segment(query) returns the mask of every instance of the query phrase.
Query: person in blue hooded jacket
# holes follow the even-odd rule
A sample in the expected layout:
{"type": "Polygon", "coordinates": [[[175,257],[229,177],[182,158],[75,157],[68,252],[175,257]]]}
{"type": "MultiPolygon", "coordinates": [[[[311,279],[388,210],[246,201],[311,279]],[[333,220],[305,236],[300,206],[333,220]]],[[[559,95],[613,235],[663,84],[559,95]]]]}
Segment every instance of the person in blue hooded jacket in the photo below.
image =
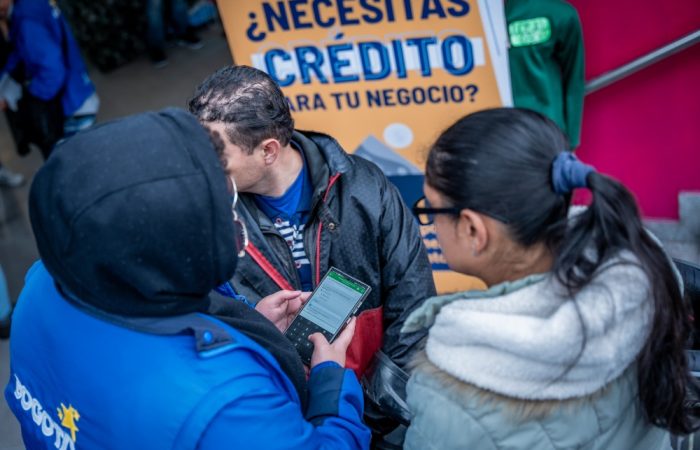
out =
{"type": "Polygon", "coordinates": [[[99,106],[99,99],[88,75],[78,47],[63,15],[54,0],[0,0],[0,18],[9,18],[9,40],[12,45],[12,50],[0,74],[4,78],[9,77],[23,86],[21,97],[15,106],[12,101],[2,100],[2,107],[16,108],[22,137],[17,144],[20,154],[28,152],[30,142],[36,144],[46,159],[56,142],[63,136],[72,134],[93,125],[99,106]]]}
{"type": "MultiPolygon", "coordinates": [[[[5,391],[5,399],[20,423],[26,448],[203,449],[238,448],[261,449],[361,449],[369,447],[370,433],[362,422],[363,401],[361,388],[352,371],[341,367],[355,326],[352,320],[338,339],[331,345],[319,334],[310,336],[315,346],[308,383],[302,390],[287,373],[301,367],[284,359],[285,349],[267,349],[271,342],[294,349],[273,324],[244,303],[229,299],[222,307],[210,291],[233,275],[239,257],[244,257],[245,229],[231,210],[237,196],[233,184],[228,182],[209,136],[194,117],[183,111],[174,109],[132,116],[95,127],[58,144],[52,156],[36,175],[30,193],[30,216],[41,259],[30,269],[14,313],[10,345],[10,378],[5,391]]],[[[280,314],[267,317],[273,321],[289,319],[289,312],[281,309],[280,314]]]]}

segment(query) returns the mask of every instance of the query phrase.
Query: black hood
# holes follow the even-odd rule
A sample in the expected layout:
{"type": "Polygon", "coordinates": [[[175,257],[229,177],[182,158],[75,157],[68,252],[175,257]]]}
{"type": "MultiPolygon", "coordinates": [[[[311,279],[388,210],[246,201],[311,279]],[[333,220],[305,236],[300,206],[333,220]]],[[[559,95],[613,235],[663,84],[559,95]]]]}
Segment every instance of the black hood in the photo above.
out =
{"type": "Polygon", "coordinates": [[[30,192],[30,217],[39,252],[46,267],[63,291],[103,311],[129,316],[163,316],[206,310],[209,290],[232,278],[237,260],[230,200],[224,173],[208,135],[193,116],[183,110],[168,109],[133,116],[101,125],[80,133],[56,147],[48,160],[35,177],[30,192]]]}

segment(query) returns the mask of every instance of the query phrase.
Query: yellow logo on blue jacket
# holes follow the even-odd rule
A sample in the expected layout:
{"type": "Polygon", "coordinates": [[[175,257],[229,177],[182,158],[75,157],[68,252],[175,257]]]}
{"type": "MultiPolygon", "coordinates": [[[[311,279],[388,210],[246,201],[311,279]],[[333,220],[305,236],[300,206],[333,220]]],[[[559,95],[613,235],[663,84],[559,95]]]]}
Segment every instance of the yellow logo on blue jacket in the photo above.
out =
{"type": "Polygon", "coordinates": [[[18,376],[14,373],[15,383],[14,397],[19,403],[21,407],[27,414],[31,414],[31,418],[44,436],[48,438],[54,437],[53,445],[56,449],[63,450],[75,450],[76,434],[79,430],[76,423],[80,418],[79,412],[71,405],[67,406],[63,403],[60,404],[61,408],[57,408],[58,417],[61,421],[59,425],[43,406],[38,399],[34,397],[24,384],[22,384],[18,376]],[[67,431],[60,427],[66,427],[67,431]]]}
{"type": "Polygon", "coordinates": [[[78,430],[77,426],[75,422],[80,419],[80,415],[76,409],[70,404],[68,408],[61,402],[61,408],[57,409],[59,418],[61,419],[61,425],[70,430],[71,434],[71,437],[74,442],[76,441],[76,433],[78,430]]]}

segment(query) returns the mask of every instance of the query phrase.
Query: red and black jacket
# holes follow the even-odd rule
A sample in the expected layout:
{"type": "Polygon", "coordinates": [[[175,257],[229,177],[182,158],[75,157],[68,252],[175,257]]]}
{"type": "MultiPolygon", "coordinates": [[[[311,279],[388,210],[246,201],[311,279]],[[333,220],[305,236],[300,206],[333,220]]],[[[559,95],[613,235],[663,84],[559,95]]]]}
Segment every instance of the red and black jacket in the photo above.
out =
{"type": "MultiPolygon", "coordinates": [[[[403,202],[397,189],[373,163],[345,152],[333,138],[317,133],[296,131],[292,138],[295,146],[303,151],[313,186],[312,210],[304,232],[304,245],[311,264],[314,287],[330,267],[334,266],[371,285],[372,290],[360,309],[355,335],[348,351],[348,366],[362,374],[375,352],[381,347],[400,367],[407,363],[414,345],[423,338],[422,334],[400,335],[400,328],[406,316],[426,298],[436,294],[430,266],[415,219],[403,202]]],[[[288,246],[271,221],[256,205],[250,194],[242,194],[237,211],[248,227],[250,243],[245,256],[239,261],[235,275],[231,282],[235,290],[253,303],[281,289],[300,290],[300,281],[288,246]]]]}

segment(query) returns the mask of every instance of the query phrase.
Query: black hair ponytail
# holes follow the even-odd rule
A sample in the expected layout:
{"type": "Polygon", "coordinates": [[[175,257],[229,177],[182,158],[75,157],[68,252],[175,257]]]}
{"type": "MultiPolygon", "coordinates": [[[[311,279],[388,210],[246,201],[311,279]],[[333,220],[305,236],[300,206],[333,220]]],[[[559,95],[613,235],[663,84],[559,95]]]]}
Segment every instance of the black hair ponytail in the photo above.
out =
{"type": "Polygon", "coordinates": [[[462,118],[443,132],[431,149],[426,166],[426,182],[443,195],[451,206],[472,209],[505,222],[513,239],[524,247],[544,242],[555,257],[553,271],[573,295],[593,280],[599,267],[623,250],[632,251],[649,279],[654,312],[650,334],[637,359],[639,396],[649,422],[675,433],[684,435],[692,430],[691,413],[683,406],[690,375],[684,349],[690,330],[689,309],[683,301],[670,261],[658,243],[645,231],[633,196],[622,184],[606,176],[585,170],[567,154],[561,155],[568,146],[567,139],[552,121],[533,111],[513,108],[500,108],[476,112],[462,118]],[[582,183],[593,192],[593,202],[586,210],[570,220],[568,215],[572,189],[582,183]],[[568,161],[573,186],[566,182],[562,190],[555,178],[567,172],[552,171],[553,160],[568,161]]]}
{"type": "Polygon", "coordinates": [[[633,196],[623,185],[609,177],[592,172],[588,177],[588,186],[593,194],[593,203],[570,224],[556,258],[553,270],[557,275],[559,280],[573,292],[577,292],[592,280],[598,267],[621,250],[628,250],[635,254],[649,279],[654,312],[650,334],[637,359],[637,375],[640,400],[647,418],[651,423],[677,434],[687,434],[693,430],[690,416],[684,405],[689,378],[688,365],[684,348],[690,333],[689,309],[682,297],[678,281],[671,266],[671,262],[660,246],[644,228],[633,196]]]}

